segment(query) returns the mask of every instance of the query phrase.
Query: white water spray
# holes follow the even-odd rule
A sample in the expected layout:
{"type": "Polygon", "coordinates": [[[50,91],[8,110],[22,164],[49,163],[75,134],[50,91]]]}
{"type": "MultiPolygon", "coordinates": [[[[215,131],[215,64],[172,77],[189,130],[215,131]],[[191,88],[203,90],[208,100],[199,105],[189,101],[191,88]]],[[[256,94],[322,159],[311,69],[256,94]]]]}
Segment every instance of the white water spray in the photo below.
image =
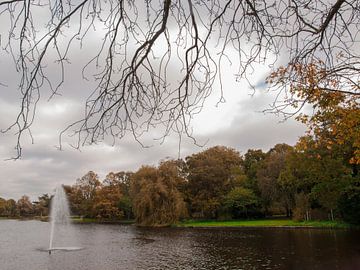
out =
{"type": "Polygon", "coordinates": [[[54,241],[59,242],[69,240],[75,240],[73,239],[69,239],[69,235],[72,231],[71,226],[69,204],[65,192],[62,186],[58,186],[55,191],[55,194],[51,201],[50,222],[51,222],[50,237],[49,248],[48,250],[50,255],[52,250],[77,250],[82,248],[76,247],[64,247],[54,246],[54,241]]]}

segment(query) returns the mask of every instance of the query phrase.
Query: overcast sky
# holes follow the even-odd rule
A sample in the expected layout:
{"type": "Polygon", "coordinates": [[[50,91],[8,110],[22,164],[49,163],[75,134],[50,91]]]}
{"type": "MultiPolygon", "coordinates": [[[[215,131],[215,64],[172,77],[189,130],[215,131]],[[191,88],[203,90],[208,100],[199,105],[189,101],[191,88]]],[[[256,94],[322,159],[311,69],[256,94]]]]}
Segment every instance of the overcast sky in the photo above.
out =
{"type": "MultiPolygon", "coordinates": [[[[22,159],[15,161],[4,160],[14,155],[15,137],[12,131],[1,135],[0,154],[0,169],[2,178],[0,182],[0,197],[9,198],[18,198],[24,194],[29,194],[33,200],[43,193],[50,193],[57,184],[74,184],[76,179],[90,170],[96,171],[102,179],[108,172],[124,170],[135,170],[144,164],[155,165],[162,159],[169,157],[177,158],[179,154],[179,138],[174,134],[166,139],[163,145],[154,140],[152,148],[144,148],[128,136],[114,146],[103,144],[84,147],[79,151],[65,145],[64,151],[57,150],[59,132],[74,119],[83,105],[76,97],[57,97],[48,102],[42,102],[38,109],[36,121],[33,128],[34,145],[28,139],[24,142],[22,159]]],[[[194,136],[200,144],[206,143],[202,149],[194,145],[190,139],[183,137],[180,152],[180,157],[185,157],[190,154],[201,151],[209,147],[217,145],[223,145],[235,148],[244,154],[248,149],[262,149],[266,151],[277,143],[287,143],[293,145],[304,132],[304,126],[292,119],[282,123],[280,118],[270,114],[264,114],[260,111],[267,108],[275,97],[260,87],[253,95],[246,83],[237,83],[233,80],[227,82],[225,96],[226,102],[216,106],[219,97],[216,93],[208,99],[202,112],[192,122],[194,136]]],[[[10,124],[19,108],[19,103],[11,94],[7,95],[0,96],[0,126],[3,128],[10,124]]],[[[253,77],[263,78],[264,73],[260,72],[253,77]]],[[[153,134],[148,134],[149,142],[153,134]]],[[[9,92],[14,91],[9,89],[2,89],[9,92]]]]}
{"type": "MultiPolygon", "coordinates": [[[[146,134],[145,139],[152,147],[144,148],[129,135],[112,146],[105,143],[84,147],[80,151],[73,149],[65,143],[63,151],[57,150],[59,133],[68,125],[79,118],[84,108],[84,102],[87,97],[92,86],[90,82],[82,81],[81,76],[81,67],[84,62],[81,55],[88,55],[92,48],[74,54],[71,63],[67,68],[67,79],[61,90],[62,95],[55,97],[48,102],[45,94],[39,104],[34,124],[32,128],[34,143],[33,145],[28,137],[24,137],[23,146],[23,155],[19,161],[7,160],[16,154],[14,150],[16,142],[16,137],[13,130],[0,135],[0,170],[1,174],[0,189],[0,197],[17,199],[24,194],[28,195],[34,200],[43,193],[51,193],[57,184],[74,184],[77,179],[91,170],[96,171],[102,180],[108,172],[126,170],[136,170],[142,165],[157,165],[160,160],[169,157],[176,158],[183,157],[216,145],[223,145],[235,148],[243,154],[249,149],[262,149],[266,151],[277,143],[287,143],[293,146],[300,136],[304,134],[305,127],[292,119],[281,123],[282,119],[270,114],[265,114],[260,111],[268,108],[275,97],[274,93],[269,93],[265,88],[264,81],[270,70],[266,65],[257,66],[250,76],[251,81],[258,86],[254,92],[245,81],[236,82],[231,67],[225,68],[221,71],[224,75],[224,97],[226,102],[218,104],[220,93],[215,91],[207,100],[201,113],[196,115],[191,125],[194,136],[200,144],[205,144],[203,148],[194,145],[191,139],[183,137],[179,153],[179,139],[176,134],[172,134],[160,145],[158,141],[153,140],[155,134],[146,134]]],[[[5,129],[14,121],[20,107],[18,87],[18,77],[10,57],[1,57],[0,62],[0,81],[7,86],[0,86],[0,129],[5,129]]],[[[57,74],[50,67],[49,73],[57,74]]]]}

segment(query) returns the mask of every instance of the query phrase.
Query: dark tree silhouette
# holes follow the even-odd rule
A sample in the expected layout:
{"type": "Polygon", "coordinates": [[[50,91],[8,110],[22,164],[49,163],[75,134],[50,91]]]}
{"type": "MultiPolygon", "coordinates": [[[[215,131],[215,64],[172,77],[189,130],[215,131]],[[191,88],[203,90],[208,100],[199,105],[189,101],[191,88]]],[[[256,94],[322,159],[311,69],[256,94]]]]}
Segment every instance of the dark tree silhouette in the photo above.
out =
{"type": "MultiPolygon", "coordinates": [[[[76,42],[84,49],[91,43],[90,36],[96,31],[101,43],[98,51],[93,53],[83,70],[83,79],[89,79],[85,71],[97,68],[93,77],[96,85],[86,102],[84,117],[67,127],[64,132],[73,132],[77,137],[76,147],[102,140],[106,137],[121,138],[129,131],[141,144],[141,135],[150,129],[162,126],[164,139],[172,131],[192,137],[192,133],[189,124],[193,114],[200,112],[204,101],[213,91],[214,84],[219,82],[222,89],[222,66],[232,64],[237,67],[236,79],[247,78],[254,72],[254,65],[273,59],[272,67],[275,72],[282,64],[286,66],[286,76],[277,84],[279,93],[287,92],[288,84],[299,74],[292,70],[295,64],[306,65],[321,62],[324,67],[324,76],[330,79],[337,78],[342,82],[342,86],[334,89],[329,86],[323,87],[323,91],[342,91],[351,95],[359,95],[359,48],[357,44],[360,20],[360,1],[300,0],[295,1],[237,0],[155,1],[93,0],[7,0],[0,3],[0,21],[7,22],[6,27],[2,25],[1,42],[2,52],[10,54],[21,77],[19,87],[22,97],[20,111],[13,125],[2,132],[13,129],[17,130],[17,157],[21,156],[21,144],[24,133],[28,131],[33,123],[37,104],[47,89],[51,89],[51,96],[59,94],[61,86],[66,79],[64,71],[68,63],[71,51],[76,50],[76,42]],[[59,82],[49,77],[47,64],[55,59],[61,73],[59,82]]],[[[285,105],[300,98],[291,92],[286,98],[285,105]]],[[[276,100],[274,104],[275,111],[283,111],[285,107],[276,100]]]]}

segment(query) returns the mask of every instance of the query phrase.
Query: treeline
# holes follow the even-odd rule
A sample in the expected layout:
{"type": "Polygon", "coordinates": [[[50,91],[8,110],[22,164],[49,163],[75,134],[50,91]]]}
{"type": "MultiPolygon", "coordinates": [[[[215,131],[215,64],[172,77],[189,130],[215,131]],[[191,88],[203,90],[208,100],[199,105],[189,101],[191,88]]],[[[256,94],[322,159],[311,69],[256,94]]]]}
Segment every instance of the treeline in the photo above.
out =
{"type": "MultiPolygon", "coordinates": [[[[158,226],[173,224],[182,219],[229,219],[258,218],[277,215],[285,215],[296,220],[329,220],[340,219],[351,223],[360,224],[360,188],[359,165],[351,161],[351,148],[347,149],[345,145],[322,145],[309,137],[303,137],[295,147],[284,144],[277,144],[267,152],[260,150],[249,150],[243,155],[234,149],[222,146],[217,146],[187,157],[183,160],[162,160],[158,166],[143,166],[135,172],[111,172],[102,180],[92,171],[78,179],[74,185],[64,187],[69,199],[72,213],[81,216],[106,220],[135,219],[139,225],[158,226]]],[[[0,215],[47,215],[50,198],[46,193],[36,202],[31,203],[25,195],[18,201],[0,199],[0,215]]]]}
{"type": "Polygon", "coordinates": [[[48,216],[50,207],[51,197],[47,194],[43,194],[42,196],[38,197],[38,201],[31,202],[30,198],[27,195],[23,195],[20,199],[16,201],[13,199],[6,200],[0,197],[0,217],[11,217],[15,218],[19,217],[48,216]]]}

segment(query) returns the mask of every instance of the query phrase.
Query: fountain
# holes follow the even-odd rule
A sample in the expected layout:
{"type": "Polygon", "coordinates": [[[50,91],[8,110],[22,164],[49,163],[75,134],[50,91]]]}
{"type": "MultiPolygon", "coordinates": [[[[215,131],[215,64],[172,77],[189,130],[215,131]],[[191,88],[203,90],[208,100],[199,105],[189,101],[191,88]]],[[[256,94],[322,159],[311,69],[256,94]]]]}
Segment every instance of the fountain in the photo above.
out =
{"type": "Polygon", "coordinates": [[[74,237],[71,235],[73,231],[71,226],[69,206],[67,198],[64,190],[61,185],[56,188],[54,197],[53,197],[51,202],[50,221],[51,226],[50,233],[50,239],[48,251],[50,255],[52,251],[57,250],[62,250],[69,251],[82,249],[79,247],[63,246],[54,246],[54,240],[63,244],[65,240],[66,244],[67,244],[74,240],[74,237]]]}

